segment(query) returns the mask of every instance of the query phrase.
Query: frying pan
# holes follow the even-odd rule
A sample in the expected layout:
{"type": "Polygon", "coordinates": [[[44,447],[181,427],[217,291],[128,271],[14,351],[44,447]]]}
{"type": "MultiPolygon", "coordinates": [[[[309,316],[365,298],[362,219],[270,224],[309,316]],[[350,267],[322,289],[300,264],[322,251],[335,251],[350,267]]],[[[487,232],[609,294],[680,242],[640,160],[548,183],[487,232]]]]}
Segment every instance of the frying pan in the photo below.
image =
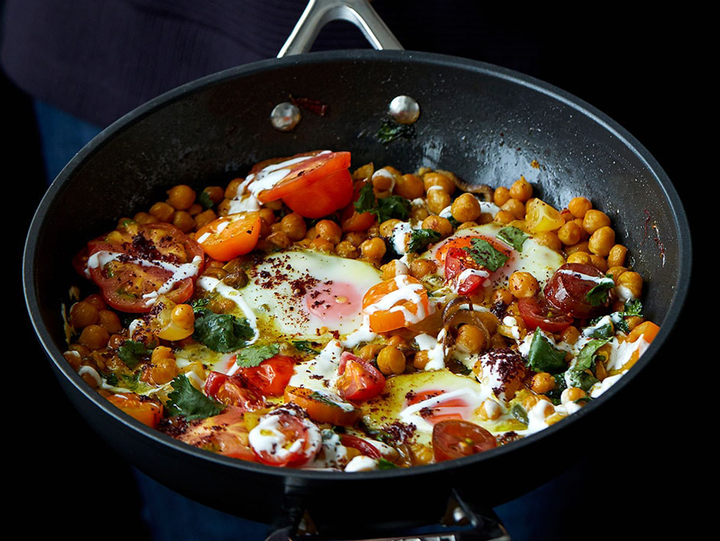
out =
{"type": "Polygon", "coordinates": [[[347,509],[366,509],[369,496],[373,503],[364,527],[353,531],[352,536],[378,537],[420,526],[441,524],[448,508],[459,504],[471,526],[457,534],[472,539],[500,538],[504,533],[488,510],[539,485],[564,466],[567,446],[610,429],[615,413],[632,403],[628,389],[641,382],[647,367],[661,358],[686,300],[691,270],[691,241],[686,215],[673,185],[653,156],[617,123],[578,98],[541,81],[497,66],[443,55],[404,51],[366,2],[311,2],[278,58],[226,70],[182,86],[144,104],[105,129],[70,161],[46,192],[32,220],[25,245],[23,276],[26,303],[34,329],[62,388],[92,429],[127,461],[171,489],[217,509],[271,525],[274,537],[286,537],[309,517],[323,536],[347,536],[347,509]],[[611,390],[568,419],[526,439],[473,457],[410,469],[342,474],[334,472],[279,469],[227,458],[192,448],[147,428],[112,407],[76,375],[62,357],[65,346],[61,311],[69,285],[78,281],[69,261],[87,240],[110,229],[117,219],[164,197],[165,189],[180,182],[197,187],[229,181],[262,159],[322,148],[352,151],[354,164],[390,164],[405,172],[424,166],[453,170],[466,181],[494,186],[508,183],[523,175],[534,184],[539,196],[560,208],[574,195],[584,194],[612,217],[616,230],[630,250],[631,263],[647,279],[643,311],[663,328],[644,356],[611,390]],[[333,19],[346,19],[358,25],[376,50],[306,52],[320,27],[333,19]],[[419,103],[421,114],[408,136],[385,142],[377,134],[388,118],[388,104],[398,95],[410,96],[419,103]],[[322,116],[303,109],[299,123],[290,131],[280,131],[269,122],[272,109],[290,97],[310,98],[328,106],[322,116]],[[543,468],[517,467],[537,462],[541,456],[543,468]]]}

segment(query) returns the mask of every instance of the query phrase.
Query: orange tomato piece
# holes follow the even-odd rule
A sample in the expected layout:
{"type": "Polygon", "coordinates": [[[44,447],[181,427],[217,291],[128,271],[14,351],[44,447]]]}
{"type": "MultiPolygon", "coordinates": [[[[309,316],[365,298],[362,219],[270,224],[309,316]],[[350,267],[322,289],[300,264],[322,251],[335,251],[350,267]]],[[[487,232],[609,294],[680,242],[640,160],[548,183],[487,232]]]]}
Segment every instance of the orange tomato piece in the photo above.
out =
{"type": "Polygon", "coordinates": [[[261,218],[258,212],[252,212],[232,214],[218,218],[199,229],[195,238],[207,255],[216,260],[226,262],[238,256],[246,254],[254,249],[258,241],[261,225],[261,218]]]}
{"type": "Polygon", "coordinates": [[[420,322],[432,313],[426,290],[420,281],[410,275],[400,275],[383,281],[370,288],[363,297],[363,312],[368,316],[370,329],[376,333],[382,333],[402,328],[406,328],[420,322]]]}
{"type": "Polygon", "coordinates": [[[156,427],[162,418],[163,412],[162,405],[155,400],[143,397],[134,393],[117,393],[107,397],[108,401],[138,421],[152,428],[156,427]]]}
{"type": "Polygon", "coordinates": [[[340,426],[351,426],[355,424],[360,417],[361,411],[352,404],[333,395],[323,393],[303,387],[287,386],[284,394],[286,402],[291,402],[296,404],[306,411],[309,417],[314,421],[318,423],[327,423],[340,426]]]}

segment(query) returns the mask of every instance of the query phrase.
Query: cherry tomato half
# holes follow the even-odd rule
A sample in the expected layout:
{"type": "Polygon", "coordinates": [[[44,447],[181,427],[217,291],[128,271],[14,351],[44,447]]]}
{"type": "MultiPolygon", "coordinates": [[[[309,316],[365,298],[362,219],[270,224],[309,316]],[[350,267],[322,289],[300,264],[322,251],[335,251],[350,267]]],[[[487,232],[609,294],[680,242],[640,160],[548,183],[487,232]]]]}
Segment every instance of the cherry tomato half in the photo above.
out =
{"type": "Polygon", "coordinates": [[[530,330],[538,328],[551,333],[557,333],[561,332],[570,326],[573,322],[574,318],[567,314],[560,312],[552,306],[542,297],[537,296],[532,297],[522,298],[518,299],[518,308],[521,316],[526,325],[530,330]]]}
{"type": "Polygon", "coordinates": [[[249,442],[259,461],[265,464],[274,466],[293,467],[301,466],[311,460],[319,451],[322,445],[322,437],[319,428],[309,419],[284,410],[276,410],[261,418],[258,424],[249,432],[249,442]]]}
{"type": "Polygon", "coordinates": [[[360,417],[362,411],[350,403],[345,401],[340,397],[302,387],[287,386],[284,394],[286,402],[295,403],[307,412],[308,416],[314,421],[318,423],[327,423],[339,426],[351,426],[355,424],[360,417]]]}
{"type": "Polygon", "coordinates": [[[338,372],[340,375],[337,381],[338,394],[343,398],[354,402],[367,400],[375,397],[382,393],[385,387],[386,380],[382,373],[371,364],[363,359],[345,351],[341,356],[338,372]]]}
{"type": "Polygon", "coordinates": [[[244,386],[242,381],[237,376],[231,376],[218,372],[213,371],[209,373],[205,383],[204,390],[206,395],[224,404],[229,405],[244,411],[253,411],[265,407],[265,401],[263,396],[254,390],[244,386]]]}
{"type": "Polygon", "coordinates": [[[603,278],[604,274],[594,266],[578,263],[566,263],[559,268],[548,281],[544,289],[544,296],[550,304],[559,311],[576,318],[588,318],[597,314],[603,308],[589,301],[588,294],[598,284],[598,280],[603,278]]]}
{"type": "Polygon", "coordinates": [[[456,290],[461,295],[471,295],[479,291],[483,284],[486,280],[490,273],[475,263],[470,255],[466,250],[456,247],[452,247],[447,250],[445,257],[445,279],[449,282],[457,279],[456,290]],[[464,273],[469,270],[470,272],[464,273]]]}
{"type": "Polygon", "coordinates": [[[262,204],[282,199],[285,204],[296,213],[307,218],[317,218],[326,216],[339,209],[346,207],[352,200],[354,189],[352,178],[348,169],[351,162],[351,156],[349,152],[316,151],[262,162],[254,167],[247,176],[253,178],[249,188],[262,204]]]}
{"type": "Polygon", "coordinates": [[[257,458],[249,443],[249,433],[244,418],[244,409],[228,405],[220,414],[190,423],[183,433],[179,435],[178,439],[190,445],[226,456],[252,462],[257,462],[257,458]]]}
{"type": "Polygon", "coordinates": [[[361,437],[349,434],[341,434],[340,439],[343,446],[357,450],[363,455],[372,458],[377,459],[382,458],[382,452],[374,445],[361,437]]]}
{"type": "Polygon", "coordinates": [[[246,254],[253,250],[257,243],[261,227],[261,220],[259,212],[248,212],[219,217],[199,229],[195,237],[202,248],[210,257],[218,261],[226,262],[238,256],[246,254]]]}
{"type": "Polygon", "coordinates": [[[420,281],[410,275],[401,275],[381,282],[371,287],[364,295],[362,304],[364,313],[368,316],[370,329],[376,333],[382,333],[401,328],[406,328],[418,323],[431,313],[427,292],[420,281]]]}
{"type": "Polygon", "coordinates": [[[243,368],[237,372],[237,376],[249,387],[255,390],[264,396],[282,396],[287,385],[293,375],[295,362],[292,357],[280,355],[276,355],[273,357],[262,361],[258,366],[243,368]]]}
{"type": "Polygon", "coordinates": [[[495,438],[489,431],[477,424],[466,420],[443,420],[434,425],[432,436],[432,442],[435,460],[439,462],[468,456],[497,447],[497,442],[495,438]]]}
{"type": "Polygon", "coordinates": [[[143,225],[132,224],[123,230],[119,230],[89,242],[87,246],[87,260],[84,255],[78,259],[84,261],[88,275],[99,287],[103,297],[110,306],[124,312],[139,313],[151,311],[154,300],[162,289],[170,289],[162,294],[175,303],[182,303],[191,297],[196,279],[202,269],[204,254],[199,244],[169,223],[153,223],[143,225]]]}

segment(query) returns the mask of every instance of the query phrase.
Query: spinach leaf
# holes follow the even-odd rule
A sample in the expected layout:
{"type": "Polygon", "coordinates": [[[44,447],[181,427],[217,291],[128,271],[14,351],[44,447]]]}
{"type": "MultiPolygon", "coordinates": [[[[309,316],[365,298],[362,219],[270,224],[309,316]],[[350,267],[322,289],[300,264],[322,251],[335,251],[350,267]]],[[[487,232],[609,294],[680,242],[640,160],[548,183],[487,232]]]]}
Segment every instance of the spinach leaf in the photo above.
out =
{"type": "Polygon", "coordinates": [[[471,242],[471,246],[462,248],[467,251],[475,262],[480,266],[485,268],[491,272],[493,272],[504,266],[508,259],[508,256],[496,249],[491,243],[484,239],[477,238],[473,238],[471,242]]]}
{"type": "Polygon", "coordinates": [[[607,301],[609,290],[613,289],[615,285],[614,281],[611,276],[606,276],[599,280],[599,283],[589,290],[586,295],[586,298],[592,306],[601,306],[607,301]]]}
{"type": "Polygon", "coordinates": [[[543,332],[538,329],[534,332],[528,353],[528,365],[534,370],[538,372],[558,373],[566,368],[565,357],[565,352],[559,349],[547,338],[543,332]]]}
{"type": "Polygon", "coordinates": [[[430,229],[414,229],[411,233],[408,245],[408,252],[417,253],[425,249],[428,245],[438,241],[441,237],[441,234],[437,231],[430,229]]]}
{"type": "Polygon", "coordinates": [[[373,186],[371,182],[366,182],[359,191],[358,198],[354,203],[354,207],[358,213],[371,212],[378,218],[378,222],[381,223],[391,218],[396,218],[402,220],[406,220],[410,214],[412,207],[410,201],[403,197],[395,195],[377,199],[373,190],[373,186]]]}
{"type": "Polygon", "coordinates": [[[513,226],[505,226],[498,232],[497,237],[498,238],[520,252],[525,241],[530,236],[518,228],[513,226]]]}

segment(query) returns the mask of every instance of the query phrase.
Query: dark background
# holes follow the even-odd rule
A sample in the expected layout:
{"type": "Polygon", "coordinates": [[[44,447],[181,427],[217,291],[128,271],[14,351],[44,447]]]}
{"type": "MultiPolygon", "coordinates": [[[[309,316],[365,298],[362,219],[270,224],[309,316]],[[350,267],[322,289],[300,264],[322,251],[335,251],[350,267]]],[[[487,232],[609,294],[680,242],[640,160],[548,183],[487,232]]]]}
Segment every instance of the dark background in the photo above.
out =
{"type": "MultiPolygon", "coordinates": [[[[14,347],[10,358],[6,357],[5,379],[16,392],[6,406],[5,447],[13,451],[5,467],[21,472],[20,482],[9,488],[20,508],[54,524],[57,531],[79,528],[112,538],[112,531],[119,529],[141,540],[142,525],[134,522],[139,507],[128,467],[89,431],[61,391],[35,339],[25,311],[19,272],[25,231],[45,188],[44,173],[30,99],[2,76],[0,95],[4,106],[6,210],[13,209],[12,227],[5,229],[11,243],[8,285],[12,296],[5,309],[19,325],[11,327],[9,341],[14,347]]],[[[698,91],[705,84],[698,65],[706,51],[677,31],[685,26],[685,14],[629,13],[619,10],[578,15],[520,12],[504,22],[501,40],[507,54],[492,59],[513,68],[524,65],[517,58],[531,48],[535,53],[528,65],[532,74],[578,96],[610,116],[630,132],[654,155],[676,186],[693,225],[695,251],[700,243],[698,192],[707,188],[712,171],[702,171],[697,164],[711,162],[704,155],[702,127],[709,112],[699,100],[698,91]]],[[[693,470],[706,467],[702,458],[693,452],[704,436],[692,434],[690,419],[700,389],[696,377],[691,391],[685,384],[687,376],[698,373],[694,367],[701,355],[687,355],[693,341],[690,318],[696,313],[692,305],[675,334],[665,358],[677,359],[677,364],[663,361],[663,370],[648,371],[639,405],[648,414],[641,426],[620,426],[612,436],[618,454],[606,454],[606,450],[577,449],[591,454],[598,464],[598,476],[582,494],[568,494],[565,510],[569,539],[669,539],[671,533],[693,532],[697,526],[689,505],[698,495],[687,487],[693,470]],[[612,526],[597,528],[597,520],[612,526]]]]}

